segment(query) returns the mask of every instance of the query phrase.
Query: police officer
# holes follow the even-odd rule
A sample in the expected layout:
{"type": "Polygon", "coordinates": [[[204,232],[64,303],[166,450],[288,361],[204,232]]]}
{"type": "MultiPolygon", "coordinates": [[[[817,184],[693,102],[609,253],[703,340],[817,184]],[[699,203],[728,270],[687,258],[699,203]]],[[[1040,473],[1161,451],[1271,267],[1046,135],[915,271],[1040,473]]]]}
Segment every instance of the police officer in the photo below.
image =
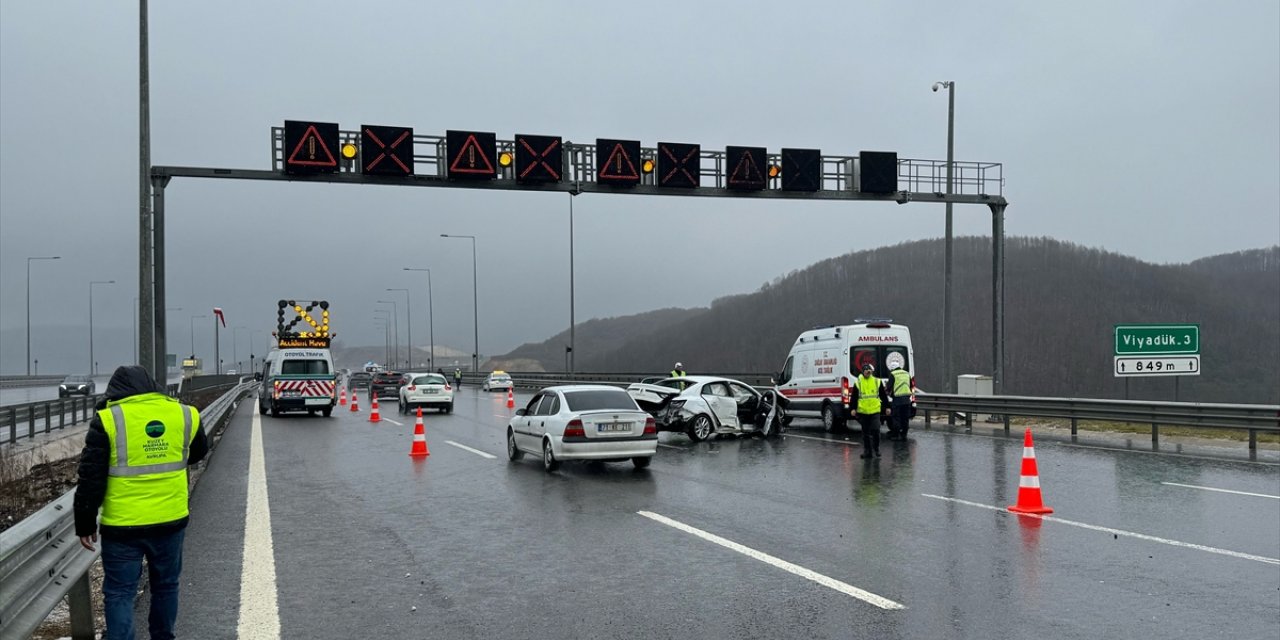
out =
{"type": "Polygon", "coordinates": [[[884,402],[887,398],[884,387],[879,379],[874,376],[874,366],[870,363],[865,363],[862,368],[862,375],[856,379],[857,400],[856,405],[856,418],[860,425],[864,452],[860,458],[880,457],[879,446],[881,421],[880,416],[884,402]]]}
{"type": "Polygon", "coordinates": [[[889,368],[891,373],[890,392],[892,399],[890,417],[889,440],[905,441],[909,427],[911,406],[911,397],[912,391],[910,374],[901,368],[901,363],[896,360],[889,363],[889,368]]]}
{"type": "Polygon", "coordinates": [[[203,459],[209,447],[196,409],[169,397],[141,366],[121,366],[114,372],[87,432],[78,471],[79,480],[74,499],[75,529],[83,547],[92,552],[99,536],[98,513],[101,508],[103,584],[106,638],[133,638],[134,604],[144,558],[149,569],[151,601],[148,623],[151,639],[174,639],[185,528],[189,520],[187,468],[203,459]]]}
{"type": "MultiPolygon", "coordinates": [[[[673,369],[670,373],[670,377],[677,378],[677,377],[682,378],[687,376],[687,375],[681,362],[675,362],[673,369]]],[[[680,388],[683,389],[687,386],[684,382],[680,383],[680,388]]]]}
{"type": "Polygon", "coordinates": [[[456,368],[453,376],[454,378],[455,387],[460,388],[462,383],[462,373],[460,368],[456,368]]]}

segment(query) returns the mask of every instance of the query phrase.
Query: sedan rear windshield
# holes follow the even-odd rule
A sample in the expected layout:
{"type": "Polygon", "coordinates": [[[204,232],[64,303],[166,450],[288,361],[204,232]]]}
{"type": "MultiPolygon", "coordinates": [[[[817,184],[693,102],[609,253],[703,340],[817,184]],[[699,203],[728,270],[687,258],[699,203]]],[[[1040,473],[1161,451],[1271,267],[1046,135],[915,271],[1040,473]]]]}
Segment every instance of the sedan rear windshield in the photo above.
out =
{"type": "Polygon", "coordinates": [[[629,394],[620,389],[602,389],[596,390],[571,391],[564,394],[569,410],[576,412],[598,410],[638,410],[638,407],[629,394]]]}
{"type": "Polygon", "coordinates": [[[373,379],[375,383],[383,384],[390,383],[398,383],[400,378],[400,374],[392,373],[378,373],[373,379]]]}
{"type": "Polygon", "coordinates": [[[432,374],[428,375],[418,376],[413,379],[413,384],[417,385],[434,384],[444,385],[447,382],[443,376],[436,374],[432,374]]]}
{"type": "Polygon", "coordinates": [[[329,374],[329,365],[327,361],[322,359],[292,359],[290,360],[284,360],[281,364],[281,374],[286,375],[304,375],[329,374]]]}

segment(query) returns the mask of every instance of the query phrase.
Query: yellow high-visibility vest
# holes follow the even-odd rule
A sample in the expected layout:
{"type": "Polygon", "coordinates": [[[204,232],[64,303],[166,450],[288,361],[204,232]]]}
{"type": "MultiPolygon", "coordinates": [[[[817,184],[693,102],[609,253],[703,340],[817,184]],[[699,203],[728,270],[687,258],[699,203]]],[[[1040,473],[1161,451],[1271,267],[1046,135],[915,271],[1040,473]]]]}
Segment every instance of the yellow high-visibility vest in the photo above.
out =
{"type": "Polygon", "coordinates": [[[142,526],[176,521],[189,516],[187,464],[191,442],[200,426],[198,411],[160,393],[146,393],[112,403],[97,413],[111,444],[106,494],[102,508],[101,523],[110,526],[142,526]]]}
{"type": "Polygon", "coordinates": [[[910,379],[910,374],[902,369],[897,369],[892,372],[894,383],[893,391],[892,395],[899,398],[909,396],[911,392],[910,379]]]}
{"type": "Polygon", "coordinates": [[[859,376],[857,380],[858,395],[857,408],[857,413],[864,414],[880,414],[882,404],[879,396],[880,380],[874,377],[859,376]]]}

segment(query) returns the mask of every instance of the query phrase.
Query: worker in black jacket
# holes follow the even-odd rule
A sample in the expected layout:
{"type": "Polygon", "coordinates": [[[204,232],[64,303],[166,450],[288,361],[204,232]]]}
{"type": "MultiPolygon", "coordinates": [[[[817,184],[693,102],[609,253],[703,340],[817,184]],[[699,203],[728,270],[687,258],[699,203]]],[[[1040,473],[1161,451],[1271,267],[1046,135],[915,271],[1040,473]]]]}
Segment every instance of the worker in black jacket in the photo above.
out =
{"type": "Polygon", "coordinates": [[[187,467],[198,463],[208,453],[208,444],[195,409],[169,397],[141,366],[121,366],[114,372],[87,433],[78,470],[79,479],[74,500],[75,531],[83,546],[91,552],[98,541],[98,515],[101,508],[103,586],[106,638],[133,638],[134,603],[144,557],[149,570],[151,602],[148,624],[151,639],[173,639],[177,613],[184,533],[189,520],[187,467]]]}

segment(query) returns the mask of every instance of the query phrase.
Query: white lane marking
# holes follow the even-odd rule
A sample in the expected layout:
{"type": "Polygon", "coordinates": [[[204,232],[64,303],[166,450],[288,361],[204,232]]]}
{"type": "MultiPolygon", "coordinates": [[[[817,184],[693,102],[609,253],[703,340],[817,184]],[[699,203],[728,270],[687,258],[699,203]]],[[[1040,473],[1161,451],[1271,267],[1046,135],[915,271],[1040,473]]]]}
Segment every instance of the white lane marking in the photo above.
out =
{"type": "Polygon", "coordinates": [[[461,444],[450,440],[445,440],[446,443],[456,447],[476,454],[488,459],[495,459],[496,456],[461,444]]]}
{"type": "Polygon", "coordinates": [[[849,440],[825,438],[785,433],[781,435],[785,438],[796,438],[810,440],[827,443],[848,445],[849,446],[861,446],[862,443],[849,440]]]}
{"type": "Polygon", "coordinates": [[[1170,482],[1160,482],[1164,485],[1188,488],[1239,495],[1275,499],[1280,500],[1280,495],[1274,495],[1248,492],[1225,489],[1201,486],[1170,482]]]}
{"type": "Polygon", "coordinates": [[[381,419],[390,422],[398,426],[405,426],[401,423],[393,419],[389,418],[383,418],[381,419]]]}
{"type": "Polygon", "coordinates": [[[494,414],[492,415],[496,418],[508,418],[512,416],[505,414],[494,414]]]}
{"type": "MultiPolygon", "coordinates": [[[[1052,516],[1028,514],[1015,514],[1019,516],[1035,517],[1046,521],[1069,525],[1096,531],[1179,547],[1187,548],[1232,557],[1260,562],[1269,564],[1280,565],[1280,558],[1274,558],[1250,554],[1197,544],[1168,539],[1122,530],[1068,520],[1052,516]]],[[[920,494],[925,497],[986,509],[1003,513],[1009,513],[1005,508],[948,497],[929,494],[920,494]]]]}
{"type": "Polygon", "coordinates": [[[280,633],[276,576],[262,438],[260,414],[254,412],[251,421],[251,437],[248,476],[239,614],[237,635],[241,638],[279,639],[280,633]]]}
{"type": "Polygon", "coordinates": [[[663,443],[658,443],[658,446],[666,448],[682,450],[686,449],[686,447],[682,447],[680,446],[663,443]]]}
{"type": "Polygon", "coordinates": [[[883,597],[778,558],[655,513],[644,511],[637,511],[642,516],[724,547],[829,588],[853,597],[883,609],[892,610],[906,609],[904,605],[883,597]]]}

